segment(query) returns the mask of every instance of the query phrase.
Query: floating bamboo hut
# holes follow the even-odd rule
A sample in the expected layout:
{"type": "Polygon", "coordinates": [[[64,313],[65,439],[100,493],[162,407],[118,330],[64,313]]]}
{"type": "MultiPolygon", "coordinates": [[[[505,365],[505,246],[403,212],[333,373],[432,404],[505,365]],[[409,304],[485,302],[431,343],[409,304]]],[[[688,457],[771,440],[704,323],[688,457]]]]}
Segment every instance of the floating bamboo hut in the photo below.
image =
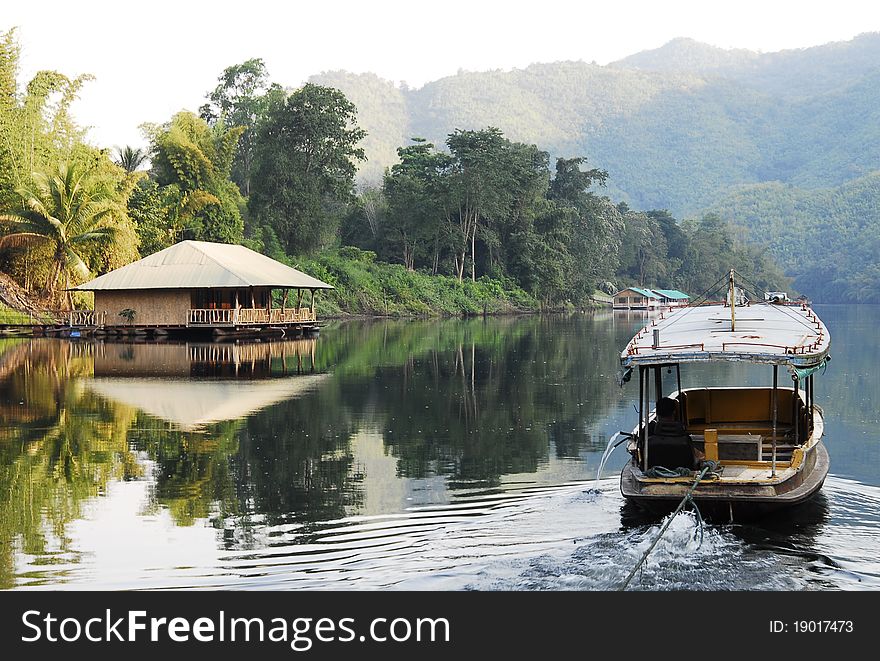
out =
{"type": "Polygon", "coordinates": [[[94,292],[94,310],[72,310],[68,323],[75,329],[94,331],[142,331],[177,332],[208,331],[216,335],[292,331],[299,333],[318,331],[314,297],[318,291],[332,289],[331,285],[243,246],[187,240],[80,285],[75,290],[94,292]]]}

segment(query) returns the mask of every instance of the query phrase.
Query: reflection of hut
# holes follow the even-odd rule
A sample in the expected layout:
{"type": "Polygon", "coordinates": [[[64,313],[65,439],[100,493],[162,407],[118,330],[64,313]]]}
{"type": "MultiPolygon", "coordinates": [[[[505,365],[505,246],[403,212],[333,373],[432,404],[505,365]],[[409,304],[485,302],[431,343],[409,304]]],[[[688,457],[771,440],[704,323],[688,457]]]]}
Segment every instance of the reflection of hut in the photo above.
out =
{"type": "Polygon", "coordinates": [[[96,377],[206,377],[231,378],[261,378],[314,372],[317,339],[313,338],[247,343],[130,343],[120,342],[92,344],[81,342],[73,345],[93,346],[94,373],[96,377]]]}
{"type": "Polygon", "coordinates": [[[247,344],[213,343],[157,344],[125,343],[94,344],[94,379],[86,380],[87,387],[105,399],[143,410],[147,414],[169,422],[174,429],[192,431],[214,422],[237,419],[281,401],[300,396],[317,388],[330,375],[314,373],[316,339],[312,338],[247,344]],[[192,376],[217,378],[192,378],[192,376]]]}
{"type": "Polygon", "coordinates": [[[193,431],[215,422],[238,419],[266,408],[273,404],[300,396],[317,388],[330,375],[324,374],[315,374],[276,379],[252,380],[204,380],[157,378],[97,378],[87,382],[88,388],[104,398],[141,410],[154,417],[167,421],[173,428],[184,431],[193,431]]]}
{"type": "Polygon", "coordinates": [[[316,329],[315,292],[321,289],[332,289],[330,285],[243,246],[193,241],[184,241],[78,286],[78,290],[93,291],[95,296],[94,310],[71,312],[71,325],[84,327],[181,330],[204,329],[220,332],[290,329],[305,331],[316,329]],[[276,302],[273,290],[281,294],[276,302]],[[291,292],[294,301],[288,304],[291,292]]]}

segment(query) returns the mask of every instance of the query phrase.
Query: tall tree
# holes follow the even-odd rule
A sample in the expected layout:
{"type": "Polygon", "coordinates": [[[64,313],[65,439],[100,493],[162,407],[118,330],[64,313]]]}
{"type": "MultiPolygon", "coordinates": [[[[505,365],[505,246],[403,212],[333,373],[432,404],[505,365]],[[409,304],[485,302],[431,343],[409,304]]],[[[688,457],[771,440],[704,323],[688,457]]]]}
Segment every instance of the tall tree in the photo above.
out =
{"type": "MultiPolygon", "coordinates": [[[[53,173],[35,173],[33,185],[19,190],[22,201],[21,208],[17,211],[0,215],[0,222],[8,232],[0,238],[0,247],[27,247],[45,245],[51,246],[52,264],[46,286],[48,297],[54,302],[60,302],[59,282],[63,279],[64,290],[70,287],[70,276],[86,278],[90,271],[81,252],[95,242],[108,242],[116,236],[117,229],[112,223],[114,190],[107,186],[107,182],[89,178],[86,172],[75,166],[62,163],[53,173]]],[[[68,291],[64,299],[69,306],[73,302],[68,291]]]]}
{"type": "Polygon", "coordinates": [[[126,146],[121,148],[117,148],[117,153],[114,162],[121,167],[128,173],[134,173],[148,160],[148,152],[142,149],[130,146],[126,146]]]}
{"type": "Polygon", "coordinates": [[[440,197],[440,182],[451,162],[450,156],[435,151],[434,145],[421,138],[412,138],[415,144],[398,149],[399,163],[394,165],[386,174],[383,184],[383,189],[389,208],[387,222],[382,232],[382,238],[395,249],[404,265],[411,271],[415,268],[417,250],[427,245],[431,255],[432,271],[436,273],[439,259],[439,248],[443,226],[442,201],[440,197]]]}
{"type": "Polygon", "coordinates": [[[152,145],[152,173],[164,196],[168,221],[175,239],[186,238],[237,244],[243,238],[243,222],[240,210],[243,203],[238,187],[229,179],[237,141],[243,129],[239,127],[227,128],[221,123],[211,127],[202,119],[191,113],[184,111],[174,116],[170,122],[160,126],[147,126],[146,130],[152,145]]]}
{"type": "Polygon", "coordinates": [[[334,238],[341,204],[353,199],[355,161],[365,160],[364,151],[359,144],[366,134],[356,123],[356,108],[339,90],[307,83],[285,98],[272,98],[266,116],[258,131],[255,148],[255,167],[248,207],[258,222],[271,226],[290,253],[307,253],[319,248],[334,238]]]}
{"type": "Polygon", "coordinates": [[[218,79],[218,86],[206,96],[210,101],[199,108],[200,116],[210,124],[222,123],[228,127],[239,127],[243,129],[240,135],[230,176],[245,196],[249,196],[251,189],[251,173],[253,162],[257,123],[266,112],[271,95],[279,96],[283,94],[280,87],[268,84],[268,73],[262,58],[251,58],[242,63],[227,67],[218,79]]]}
{"type": "Polygon", "coordinates": [[[549,179],[549,154],[534,145],[508,142],[502,155],[503,159],[500,163],[506,175],[497,181],[503,188],[497,192],[499,204],[492,217],[486,218],[482,224],[480,236],[484,246],[484,272],[493,275],[509,274],[521,282],[523,287],[533,291],[542,279],[531,260],[538,248],[544,256],[563,248],[562,226],[557,224],[547,202],[549,179]]]}
{"type": "Polygon", "coordinates": [[[496,127],[490,127],[479,131],[457,129],[448,136],[446,143],[453,158],[450,176],[445,179],[447,200],[446,211],[450,225],[457,238],[458,247],[454,255],[456,274],[461,282],[464,274],[467,260],[470,255],[471,279],[476,281],[476,239],[481,229],[486,229],[491,220],[503,214],[508,202],[510,174],[505,167],[508,150],[511,144],[496,127]]]}
{"type": "Polygon", "coordinates": [[[658,221],[644,213],[631,210],[622,202],[617,208],[622,214],[624,225],[621,248],[621,267],[625,275],[637,282],[641,286],[651,285],[660,286],[656,283],[666,283],[677,265],[668,262],[668,248],[664,234],[658,221]]]}
{"type": "Polygon", "coordinates": [[[569,220],[567,248],[572,257],[571,266],[566,275],[565,289],[574,305],[585,306],[600,283],[613,279],[618,266],[620,239],[623,223],[620,213],[606,198],[600,198],[589,189],[595,186],[604,186],[608,176],[607,171],[597,168],[581,169],[587,158],[579,157],[569,159],[557,158],[555,175],[550,185],[549,198],[569,220]]]}
{"type": "Polygon", "coordinates": [[[17,190],[30,184],[32,172],[45,169],[57,162],[70,159],[78,146],[82,143],[84,131],[75,125],[70,115],[70,107],[85,82],[93,78],[89,75],[82,75],[73,79],[54,71],[38,71],[21,92],[17,80],[21,54],[14,29],[0,34],[0,208],[6,208],[17,203],[17,190]]]}

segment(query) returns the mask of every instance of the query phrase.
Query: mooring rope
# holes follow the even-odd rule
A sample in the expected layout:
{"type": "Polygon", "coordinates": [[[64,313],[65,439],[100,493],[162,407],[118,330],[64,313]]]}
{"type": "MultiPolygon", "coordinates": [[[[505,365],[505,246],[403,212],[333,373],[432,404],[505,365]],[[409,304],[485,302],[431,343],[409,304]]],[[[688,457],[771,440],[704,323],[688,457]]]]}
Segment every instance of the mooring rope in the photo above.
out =
{"type": "MultiPolygon", "coordinates": [[[[635,565],[618,591],[625,591],[635,575],[668,528],[675,517],[683,508],[688,501],[692,501],[692,494],[700,482],[712,468],[712,464],[708,462],[703,467],[675,510],[669,517],[659,533],[649,547],[643,554],[638,563],[635,565]]],[[[698,515],[701,523],[702,523],[702,517],[698,515]]]]}

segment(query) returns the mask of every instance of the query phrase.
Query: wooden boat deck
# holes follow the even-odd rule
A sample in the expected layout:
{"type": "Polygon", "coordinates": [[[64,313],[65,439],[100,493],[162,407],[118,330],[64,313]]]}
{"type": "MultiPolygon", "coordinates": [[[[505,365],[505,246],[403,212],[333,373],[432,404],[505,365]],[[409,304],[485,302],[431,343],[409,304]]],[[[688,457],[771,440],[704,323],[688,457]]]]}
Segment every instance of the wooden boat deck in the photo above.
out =
{"type": "MultiPolygon", "coordinates": [[[[730,464],[722,462],[723,470],[719,477],[707,477],[702,481],[706,484],[774,484],[784,481],[798,473],[796,469],[789,467],[777,467],[776,477],[771,477],[771,468],[769,464],[765,466],[743,465],[730,464]]],[[[660,477],[655,478],[646,476],[639,471],[634,474],[638,482],[644,484],[693,484],[694,476],[664,478],[660,477]]]]}

